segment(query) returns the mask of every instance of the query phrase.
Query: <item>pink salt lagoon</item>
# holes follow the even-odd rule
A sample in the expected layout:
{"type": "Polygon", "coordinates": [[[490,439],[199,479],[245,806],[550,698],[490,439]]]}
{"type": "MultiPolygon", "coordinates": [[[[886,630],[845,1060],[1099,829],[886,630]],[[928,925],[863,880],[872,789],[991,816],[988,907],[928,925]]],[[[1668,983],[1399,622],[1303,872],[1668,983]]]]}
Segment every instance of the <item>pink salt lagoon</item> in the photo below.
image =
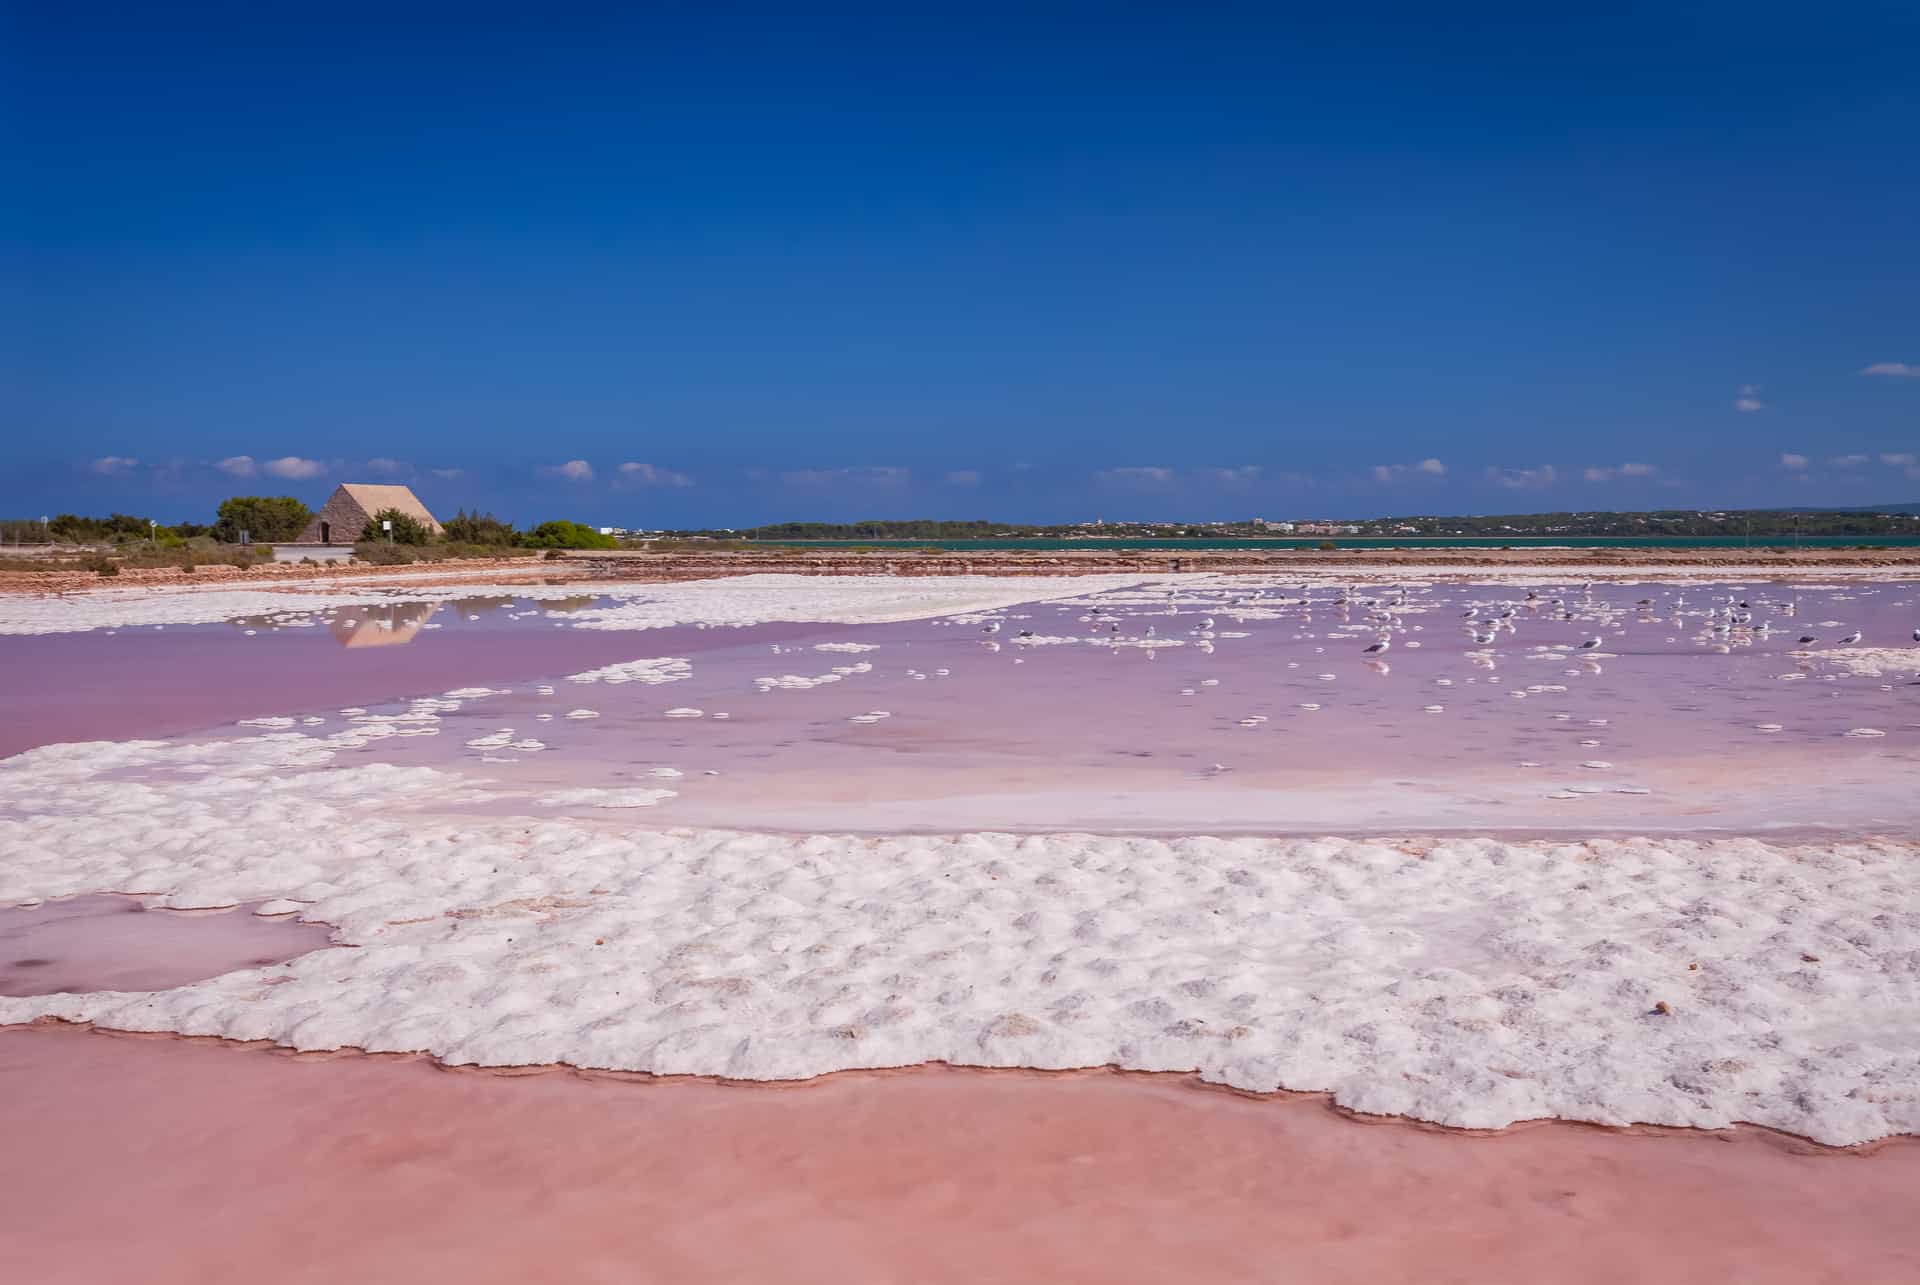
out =
{"type": "Polygon", "coordinates": [[[238,969],[274,966],[329,944],[331,934],[324,926],[296,922],[285,916],[260,916],[252,906],[228,910],[183,912],[147,910],[134,898],[92,895],[26,907],[0,907],[0,995],[39,995],[60,992],[165,990],[238,969]]]}
{"type": "Polygon", "coordinates": [[[319,734],[342,727],[341,708],[397,711],[396,698],[487,686],[438,720],[439,736],[383,740],[338,758],[447,766],[526,793],[664,786],[675,796],[621,823],[817,830],[1083,829],[1176,832],[1353,832],[1386,828],[1523,832],[1663,830],[1899,832],[1920,821],[1911,779],[1920,757],[1920,657],[1863,675],[1821,660],[1821,648],[1858,629],[1868,644],[1897,650],[1918,616],[1911,587],[1899,583],[1831,588],[1686,584],[1526,590],[1494,585],[1446,585],[1410,592],[1391,619],[1380,615],[1393,590],[1355,589],[1343,606],[1323,587],[1302,607],[1280,590],[1233,608],[1221,595],[1162,606],[1163,593],[1122,592],[1066,605],[1036,604],[958,621],[622,632],[555,627],[576,603],[520,603],[508,595],[335,612],[328,629],[273,629],[265,622],[0,641],[39,676],[6,733],[13,748],[56,739],[251,732],[238,719],[302,715],[319,734]],[[570,684],[565,676],[643,657],[685,657],[691,674],[664,685],[570,684]],[[1713,633],[1706,611],[1745,601],[1774,631],[1713,633]],[[1474,638],[1506,605],[1514,612],[1488,645],[1474,638]]]}
{"type": "MultiPolygon", "coordinates": [[[[1413,592],[1386,618],[1384,588],[1333,601],[1166,602],[1161,591],[899,624],[588,631],[512,595],[329,611],[316,628],[276,628],[271,620],[0,640],[0,657],[37,680],[11,693],[6,751],[80,739],[322,737],[412,709],[407,699],[481,687],[426,720],[434,733],[349,744],[311,772],[381,762],[455,770],[492,791],[474,813],[572,817],[615,828],[719,826],[834,833],[981,829],[1281,833],[1397,830],[1910,834],[1920,819],[1920,648],[1861,673],[1820,656],[1855,628],[1869,647],[1901,649],[1920,614],[1910,584],[1831,587],[1659,585],[1545,589],[1450,584],[1413,592]],[[665,656],[687,660],[687,676],[659,684],[568,681],[582,672],[665,656]],[[1711,628],[1721,598],[1751,601],[1773,633],[1711,628]],[[1511,601],[1515,625],[1481,644],[1461,621],[1496,618],[1511,601]],[[649,790],[668,791],[645,808],[607,808],[598,801],[649,790]]],[[[0,1119],[18,1158],[0,1198],[40,1230],[23,1261],[35,1280],[216,1279],[455,1272],[474,1280],[666,1271],[675,1279],[1208,1279],[1855,1280],[1902,1279],[1920,1268],[1920,1245],[1903,1210],[1916,1150],[1909,1139],[1841,1154],[1753,1130],[1637,1135],[1553,1124],[1484,1137],[1344,1120],[1319,1102],[1203,1092],[1177,1078],[928,1070],[838,1076],[782,1091],[622,1076],[445,1074],[421,1058],[295,1057],[204,1043],[15,1026],[0,1031],[0,1119]],[[84,1211],[102,1200],[144,1208],[143,1226],[105,1237],[84,1211]],[[327,1249],[286,1257],[290,1239],[327,1249]]],[[[0,912],[0,951],[16,962],[64,959],[62,987],[160,988],[285,961],[326,943],[327,929],[233,911],[199,918],[125,911],[117,898],[0,912]]],[[[0,961],[15,994],[41,983],[53,966],[0,961]]]]}
{"type": "Polygon", "coordinates": [[[1257,1100],[1194,1088],[1174,1077],[927,1070],[846,1075],[779,1089],[582,1075],[449,1073],[416,1058],[290,1057],[257,1049],[48,1029],[0,1029],[0,1129],[9,1141],[5,1203],[12,1271],[39,1284],[459,1279],[477,1283],[540,1280],[784,1281],[843,1285],[1094,1280],[1111,1283],[1324,1281],[1739,1282],[1758,1285],[1907,1281],[1920,1265],[1910,1194],[1920,1182],[1920,1146],[1902,1139],[1868,1154],[1822,1153],[1768,1134],[1623,1133],[1555,1124],[1484,1137],[1352,1122],[1313,1100],[1257,1100]]]}

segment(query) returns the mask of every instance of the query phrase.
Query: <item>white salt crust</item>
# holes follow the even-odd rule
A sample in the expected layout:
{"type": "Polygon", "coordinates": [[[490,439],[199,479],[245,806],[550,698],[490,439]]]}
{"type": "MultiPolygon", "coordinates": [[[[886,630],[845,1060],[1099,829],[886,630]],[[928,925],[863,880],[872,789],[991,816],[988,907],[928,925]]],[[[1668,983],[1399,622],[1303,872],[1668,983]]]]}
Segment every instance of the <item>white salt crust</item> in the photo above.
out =
{"type": "Polygon", "coordinates": [[[1105,574],[1075,577],[924,577],[755,575],[664,584],[584,580],[556,585],[385,586],[364,588],[203,589],[155,588],[92,591],[64,596],[0,596],[0,635],[78,632],[100,629],[220,622],[239,617],[265,616],[292,626],[314,627],[317,612],[414,602],[438,603],[481,594],[499,594],[532,601],[576,599],[585,592],[610,600],[603,605],[547,614],[557,623],[580,629],[637,630],[683,625],[742,626],[776,622],[887,623],[987,610],[1159,582],[1156,578],[1105,574]]]}
{"type": "MultiPolygon", "coordinates": [[[[414,602],[442,603],[478,595],[503,595],[536,602],[579,598],[584,592],[612,600],[609,604],[549,615],[556,624],[590,629],[646,629],[680,625],[739,626],[774,622],[881,623],[998,611],[1012,606],[1130,588],[1161,592],[1175,584],[1184,592],[1291,585],[1416,587],[1449,580],[1502,585],[1561,585],[1584,579],[1615,585],[1646,583],[1721,585],[1732,579],[1752,583],[1801,578],[1797,573],[1724,568],[1616,567],[1589,572],[1521,564],[1504,566],[1444,565],[1409,567],[1355,560],[1333,562],[1324,570],[1290,568],[1274,575],[1183,574],[1175,577],[1108,574],[1056,577],[943,576],[939,577],[752,575],[666,584],[583,579],[550,585],[514,584],[480,573],[457,584],[413,585],[395,577],[261,588],[162,586],[95,589],[61,595],[0,595],[0,635],[52,633],[219,622],[242,617],[266,617],[281,627],[317,627],[320,613],[346,608],[414,602]]],[[[1822,569],[1826,583],[1799,583],[1799,590],[1830,589],[1861,581],[1902,582],[1917,575],[1903,568],[1822,569]]],[[[1237,620],[1280,618],[1277,613],[1246,605],[1234,611],[1237,620]]],[[[460,575],[437,570],[435,578],[460,575]]],[[[1158,601],[1143,594],[1133,602],[1158,601]]]]}
{"type": "Polygon", "coordinates": [[[1811,654],[1817,661],[1833,665],[1852,675],[1861,676],[1885,676],[1920,677],[1920,645],[1899,648],[1872,648],[1868,647],[1834,648],[1811,654]]]}
{"type": "Polygon", "coordinates": [[[915,1062],[1186,1071],[1249,1090],[1324,1090],[1347,1108],[1488,1129],[1535,1117],[1716,1127],[1747,1120],[1842,1145],[1920,1128],[1920,848],[1888,841],[1792,846],[1737,839],[1547,843],[1104,837],[1084,834],[861,838],[633,828],[581,801],[597,819],[452,814],[450,806],[514,800],[448,771],[377,764],[336,769],[328,741],[287,731],[201,745],[139,742],[50,745],[0,763],[0,905],[112,890],[183,908],[266,900],[336,926],[342,949],[161,992],[0,998],[0,1024],[53,1016],[120,1029],[271,1040],[292,1048],[427,1052],[449,1063],[546,1064],[776,1080],[915,1062]]]}

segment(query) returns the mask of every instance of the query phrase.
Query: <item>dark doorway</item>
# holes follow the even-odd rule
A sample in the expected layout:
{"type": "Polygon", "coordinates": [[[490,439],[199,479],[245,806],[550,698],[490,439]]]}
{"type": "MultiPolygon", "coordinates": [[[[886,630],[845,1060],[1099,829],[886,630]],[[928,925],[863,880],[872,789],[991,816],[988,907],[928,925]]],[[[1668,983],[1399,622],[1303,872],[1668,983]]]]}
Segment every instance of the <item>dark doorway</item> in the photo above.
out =
{"type": "Polygon", "coordinates": [[[331,528],[330,523],[323,521],[320,524],[321,543],[324,545],[330,545],[331,541],[331,528]]]}

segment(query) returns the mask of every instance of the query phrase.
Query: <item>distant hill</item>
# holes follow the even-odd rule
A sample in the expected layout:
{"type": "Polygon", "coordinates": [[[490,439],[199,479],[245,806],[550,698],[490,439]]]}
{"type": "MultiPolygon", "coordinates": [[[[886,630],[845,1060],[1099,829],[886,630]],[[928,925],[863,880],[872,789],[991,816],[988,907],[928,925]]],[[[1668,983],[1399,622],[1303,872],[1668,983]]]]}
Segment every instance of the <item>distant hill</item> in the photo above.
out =
{"type": "Polygon", "coordinates": [[[1864,512],[1888,514],[1920,515],[1920,501],[1906,503],[1859,506],[1835,510],[1843,512],[1864,512]]]}

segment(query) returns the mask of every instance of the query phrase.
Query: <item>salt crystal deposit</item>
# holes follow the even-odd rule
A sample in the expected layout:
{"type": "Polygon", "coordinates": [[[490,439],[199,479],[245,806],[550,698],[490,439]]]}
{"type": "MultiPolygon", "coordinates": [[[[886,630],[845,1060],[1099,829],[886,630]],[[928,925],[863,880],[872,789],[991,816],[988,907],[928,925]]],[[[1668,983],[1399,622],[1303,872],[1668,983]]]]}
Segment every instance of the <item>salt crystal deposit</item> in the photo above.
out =
{"type": "MultiPolygon", "coordinates": [[[[602,650],[407,701],[375,688],[334,693],[312,714],[281,691],[192,738],[48,744],[0,762],[0,905],[115,890],[173,909],[241,905],[336,926],[342,949],[153,993],[97,993],[0,1000],[0,1023],[52,1017],[322,1049],[411,1050],[457,1063],[573,1065],[767,1080],[914,1063],[1181,1070],[1242,1088],[1326,1090],[1348,1108],[1489,1129],[1533,1117],[1717,1126],[1744,1119],[1839,1144],[1920,1130],[1920,859],[1909,833],[1914,726],[1895,684],[1917,649],[1787,650],[1653,587],[1643,603],[1571,595],[1564,625],[1493,591],[1401,582],[1389,594],[1310,575],[1282,590],[1248,576],[1011,579],[750,577],[715,582],[513,587],[512,629],[602,650]],[[758,625],[749,660],[704,637],[661,645],[685,655],[628,660],[604,638],[563,631],[758,625]],[[1317,818],[1413,816],[1454,838],[1314,837],[1317,818]],[[1391,635],[1409,652],[1397,673],[1346,650],[1391,635]],[[1524,842],[1469,832],[1496,825],[1566,837],[1524,842]],[[563,708],[567,683],[596,686],[596,708],[563,708]],[[751,686],[770,693],[729,723],[723,709],[751,686]],[[1436,623],[1422,652],[1405,635],[1422,612],[1436,623]],[[1572,651],[1587,636],[1629,639],[1614,652],[1572,651]],[[1710,805],[1766,795],[1765,815],[1710,805]]],[[[213,623],[246,606],[253,654],[345,607],[372,623],[395,602],[447,603],[477,591],[340,587],[317,593],[109,591],[68,601],[0,602],[0,634],[213,623]]],[[[1859,604],[1842,613],[1884,641],[1884,617],[1859,604]]]]}
{"type": "MultiPolygon", "coordinates": [[[[939,1059],[962,1064],[1186,1070],[1237,1088],[1326,1090],[1351,1109],[1488,1129],[1535,1117],[1718,1127],[1742,1119],[1842,1144],[1920,1128],[1920,1046],[1885,1014],[1914,1011],[1917,981],[1902,961],[1920,949],[1920,851],[1887,841],[1808,846],[1675,839],[1546,844],[1467,839],[1404,845],[1359,841],[976,834],[892,839],[599,829],[578,821],[433,815],[432,809],[474,796],[457,774],[377,765],[264,775],[238,793],[217,780],[124,782],[113,772],[193,753],[224,764],[262,755],[299,761],[298,734],[189,750],[157,745],[50,747],[0,764],[1,903],[113,889],[180,906],[292,900],[354,947],[165,991],[0,999],[0,1023],[54,1016],[128,1029],[269,1040],[300,1049],[421,1050],[453,1063],[573,1065],[770,1080],[939,1059]]],[[[671,791],[544,793],[541,806],[653,807],[671,791]]]]}

